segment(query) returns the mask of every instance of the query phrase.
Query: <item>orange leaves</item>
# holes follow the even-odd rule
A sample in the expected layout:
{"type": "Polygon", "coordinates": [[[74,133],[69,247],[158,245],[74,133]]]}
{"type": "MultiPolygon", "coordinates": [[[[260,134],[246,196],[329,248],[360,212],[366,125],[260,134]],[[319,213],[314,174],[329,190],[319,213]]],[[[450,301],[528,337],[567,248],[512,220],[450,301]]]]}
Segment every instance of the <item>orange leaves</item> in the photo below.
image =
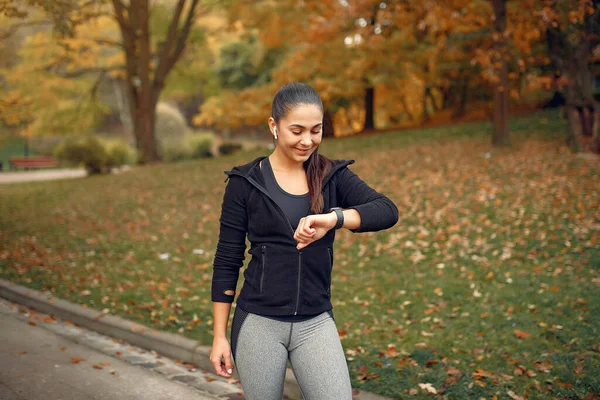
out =
{"type": "Polygon", "coordinates": [[[84,358],[76,357],[72,357],[71,359],[71,363],[76,364],[80,363],[81,361],[85,361],[85,359],[84,358]]]}
{"type": "Polygon", "coordinates": [[[402,353],[400,353],[396,350],[396,346],[393,344],[388,344],[388,345],[387,349],[379,351],[379,356],[380,358],[384,356],[388,357],[386,358],[391,358],[399,356],[402,353]]]}
{"type": "Polygon", "coordinates": [[[358,379],[360,383],[362,383],[368,380],[375,379],[379,377],[377,374],[371,373],[370,372],[368,368],[364,365],[360,365],[357,371],[358,372],[357,379],[358,379]]]}
{"type": "Polygon", "coordinates": [[[493,383],[497,385],[501,382],[512,379],[512,376],[504,374],[497,374],[490,371],[487,371],[481,368],[476,368],[476,371],[472,373],[473,377],[477,380],[480,380],[484,378],[489,379],[493,383]]]}
{"type": "Polygon", "coordinates": [[[516,329],[512,331],[515,335],[516,336],[520,339],[528,338],[530,335],[529,333],[525,332],[516,329]]]}

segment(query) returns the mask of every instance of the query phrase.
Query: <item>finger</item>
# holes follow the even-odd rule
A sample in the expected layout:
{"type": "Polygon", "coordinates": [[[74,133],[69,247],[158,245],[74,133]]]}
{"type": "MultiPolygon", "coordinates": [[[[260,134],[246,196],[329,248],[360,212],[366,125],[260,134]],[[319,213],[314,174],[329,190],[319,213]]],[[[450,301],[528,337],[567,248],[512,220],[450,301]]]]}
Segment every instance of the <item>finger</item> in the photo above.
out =
{"type": "Polygon", "coordinates": [[[296,230],[295,237],[294,235],[295,240],[300,241],[305,241],[309,238],[304,234],[303,228],[304,230],[304,226],[305,218],[302,218],[299,222],[299,223],[296,230]]]}
{"type": "Polygon", "coordinates": [[[219,375],[226,377],[230,377],[231,375],[232,374],[228,373],[226,364],[222,359],[221,364],[221,370],[219,375]]]}
{"type": "Polygon", "coordinates": [[[226,356],[225,359],[225,366],[226,372],[230,375],[231,375],[233,371],[233,367],[230,356],[226,356]]]}
{"type": "Polygon", "coordinates": [[[308,220],[307,218],[307,222],[303,225],[303,232],[307,237],[311,237],[314,234],[315,230],[315,229],[311,227],[312,220],[308,220]]]}
{"type": "Polygon", "coordinates": [[[220,360],[213,360],[215,359],[211,360],[211,361],[213,365],[215,372],[216,373],[219,375],[220,375],[222,370],[221,365],[221,364],[220,360]]]}
{"type": "Polygon", "coordinates": [[[301,227],[302,219],[300,219],[300,220],[294,234],[294,239],[297,241],[301,240],[300,239],[299,235],[301,227]]]}

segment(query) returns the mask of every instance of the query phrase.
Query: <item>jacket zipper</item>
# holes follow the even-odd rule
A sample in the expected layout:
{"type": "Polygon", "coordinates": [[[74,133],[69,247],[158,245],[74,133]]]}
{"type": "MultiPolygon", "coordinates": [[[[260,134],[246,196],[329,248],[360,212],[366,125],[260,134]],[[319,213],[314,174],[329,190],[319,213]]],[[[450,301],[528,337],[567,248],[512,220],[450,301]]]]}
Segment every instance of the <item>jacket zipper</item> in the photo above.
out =
{"type": "Polygon", "coordinates": [[[298,264],[298,284],[297,289],[296,306],[295,310],[294,315],[298,315],[297,314],[299,303],[300,289],[300,285],[301,265],[302,251],[299,251],[298,264]]]}
{"type": "Polygon", "coordinates": [[[263,284],[265,268],[265,245],[263,245],[262,248],[262,266],[260,284],[260,292],[262,295],[263,289],[263,284]]]}
{"type": "Polygon", "coordinates": [[[331,296],[330,289],[331,283],[332,265],[332,249],[328,247],[327,249],[328,249],[330,265],[330,269],[329,273],[328,282],[327,292],[330,298],[331,296]]]}

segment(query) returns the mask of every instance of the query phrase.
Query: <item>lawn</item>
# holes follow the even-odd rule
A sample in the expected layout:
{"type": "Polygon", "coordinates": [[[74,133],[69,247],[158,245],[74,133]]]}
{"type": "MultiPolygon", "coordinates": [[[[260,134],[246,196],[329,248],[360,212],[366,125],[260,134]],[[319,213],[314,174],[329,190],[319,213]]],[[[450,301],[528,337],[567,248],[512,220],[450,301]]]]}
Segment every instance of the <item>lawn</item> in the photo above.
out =
{"type": "MultiPolygon", "coordinates": [[[[543,111],[511,121],[513,147],[504,150],[490,148],[491,123],[476,123],[427,129],[410,130],[323,142],[321,152],[329,157],[357,160],[350,168],[374,188],[386,194],[398,205],[401,220],[387,231],[356,234],[344,230],[337,233],[332,288],[335,317],[355,387],[395,398],[426,398],[436,394],[449,399],[510,399],[583,398],[600,394],[600,176],[600,165],[571,154],[563,144],[566,125],[556,111],[543,111]]],[[[253,151],[220,158],[138,168],[123,174],[74,180],[14,184],[0,187],[0,262],[2,278],[41,290],[47,290],[63,298],[168,331],[177,332],[210,345],[212,341],[211,267],[218,236],[218,220],[225,183],[223,171],[268,152],[253,151]]]]}

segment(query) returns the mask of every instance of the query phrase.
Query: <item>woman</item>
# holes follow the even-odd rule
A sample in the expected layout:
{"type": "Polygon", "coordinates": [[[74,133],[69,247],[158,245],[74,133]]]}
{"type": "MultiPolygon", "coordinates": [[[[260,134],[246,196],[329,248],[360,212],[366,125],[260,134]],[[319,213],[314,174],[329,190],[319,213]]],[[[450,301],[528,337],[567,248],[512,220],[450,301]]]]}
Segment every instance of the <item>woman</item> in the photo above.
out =
{"type": "Polygon", "coordinates": [[[392,227],[398,221],[398,210],[393,202],[367,185],[347,167],[355,160],[331,160],[317,153],[323,129],[323,106],[319,96],[310,86],[300,83],[291,83],[280,88],[274,98],[268,124],[275,142],[275,150],[268,156],[262,156],[246,164],[225,172],[228,176],[222,206],[219,240],[214,260],[212,295],[214,318],[214,339],[210,358],[218,375],[230,377],[233,371],[232,358],[235,363],[246,398],[250,400],[281,400],[288,358],[306,400],[351,400],[352,396],[349,372],[333,315],[330,290],[335,230],[343,227],[355,232],[377,231],[392,227]],[[244,272],[245,281],[237,300],[231,331],[231,346],[226,337],[227,324],[240,270],[244,260],[246,234],[250,243],[251,260],[244,272]]]}

